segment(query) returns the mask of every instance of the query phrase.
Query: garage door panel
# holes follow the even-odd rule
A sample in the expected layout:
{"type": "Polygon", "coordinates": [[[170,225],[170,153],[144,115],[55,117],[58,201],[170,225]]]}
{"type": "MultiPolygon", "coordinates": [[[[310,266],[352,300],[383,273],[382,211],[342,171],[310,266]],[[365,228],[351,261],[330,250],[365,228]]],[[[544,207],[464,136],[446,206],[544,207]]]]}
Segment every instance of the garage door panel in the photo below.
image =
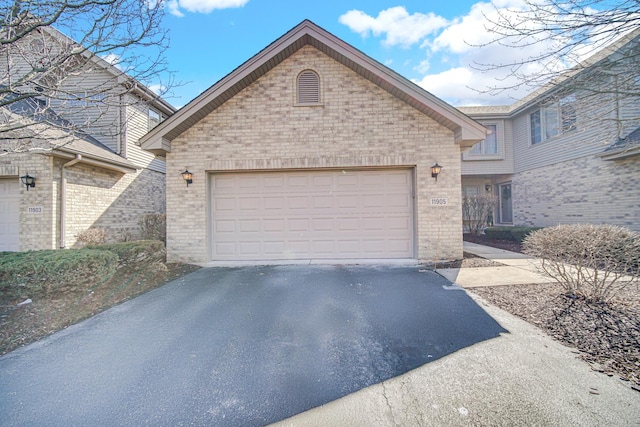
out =
{"type": "Polygon", "coordinates": [[[310,228],[310,220],[305,218],[303,219],[297,218],[293,218],[288,220],[287,222],[289,227],[289,231],[295,232],[308,231],[310,228]]]}
{"type": "Polygon", "coordinates": [[[308,210],[309,206],[309,196],[288,196],[287,199],[287,207],[292,210],[308,210]]]}
{"type": "Polygon", "coordinates": [[[243,241],[237,243],[238,253],[245,257],[250,256],[259,256],[261,252],[261,241],[243,241]]]}
{"type": "Polygon", "coordinates": [[[236,231],[236,221],[234,220],[216,220],[214,223],[214,230],[218,233],[235,233],[236,231]]]}
{"type": "Polygon", "coordinates": [[[236,199],[234,198],[223,198],[221,197],[214,200],[214,212],[217,211],[234,211],[236,208],[236,199]]]}
{"type": "Polygon", "coordinates": [[[401,233],[403,236],[407,232],[412,229],[412,220],[409,218],[387,218],[387,229],[388,229],[397,233],[401,233]]]}
{"type": "Polygon", "coordinates": [[[347,170],[213,174],[211,187],[212,215],[211,247],[213,260],[247,260],[373,258],[413,258],[413,211],[411,169],[397,170],[347,170]]]}
{"type": "Polygon", "coordinates": [[[311,230],[318,232],[324,232],[331,231],[335,230],[335,227],[333,218],[312,218],[311,222],[312,226],[311,230]]]}
{"type": "Polygon", "coordinates": [[[251,233],[260,232],[261,222],[260,220],[246,220],[242,219],[237,221],[239,225],[238,230],[240,232],[243,234],[247,233],[251,233]]]}
{"type": "Polygon", "coordinates": [[[265,232],[271,232],[282,233],[286,232],[286,219],[264,219],[263,222],[265,232]]]}
{"type": "Polygon", "coordinates": [[[19,195],[20,197],[19,183],[17,179],[0,179],[0,251],[19,251],[19,195]]]}

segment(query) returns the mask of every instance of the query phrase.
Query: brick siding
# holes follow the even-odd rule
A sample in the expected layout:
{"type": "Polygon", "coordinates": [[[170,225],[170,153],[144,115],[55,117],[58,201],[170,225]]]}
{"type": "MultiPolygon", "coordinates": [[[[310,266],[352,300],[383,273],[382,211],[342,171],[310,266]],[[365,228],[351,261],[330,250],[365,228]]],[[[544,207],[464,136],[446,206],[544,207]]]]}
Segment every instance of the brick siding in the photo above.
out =
{"type": "Polygon", "coordinates": [[[640,231],[640,162],[636,159],[607,161],[595,156],[589,156],[518,173],[512,178],[514,223],[519,225],[542,226],[551,226],[564,223],[604,223],[618,225],[640,231]]]}
{"type": "Polygon", "coordinates": [[[167,248],[169,260],[204,264],[210,260],[208,250],[208,173],[213,171],[413,166],[416,171],[416,202],[418,259],[427,261],[460,258],[462,254],[460,188],[460,152],[451,131],[312,47],[306,46],[219,107],[173,141],[171,153],[167,154],[167,212],[168,234],[167,248]],[[312,69],[320,75],[322,106],[295,106],[295,78],[304,69],[312,69]],[[187,167],[194,174],[194,182],[187,187],[179,174],[187,167]],[[431,177],[430,168],[436,161],[444,167],[437,182],[431,177]],[[435,207],[430,205],[430,197],[448,198],[448,207],[435,207]]]}

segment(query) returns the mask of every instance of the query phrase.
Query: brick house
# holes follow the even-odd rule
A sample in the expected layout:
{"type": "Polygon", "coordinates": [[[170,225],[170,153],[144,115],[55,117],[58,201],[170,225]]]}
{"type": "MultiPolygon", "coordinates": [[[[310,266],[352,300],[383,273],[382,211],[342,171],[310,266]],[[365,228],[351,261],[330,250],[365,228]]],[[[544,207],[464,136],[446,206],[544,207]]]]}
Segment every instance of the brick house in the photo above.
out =
{"type": "MultiPolygon", "coordinates": [[[[105,228],[109,240],[116,240],[126,233],[136,233],[141,215],[148,213],[165,213],[165,162],[136,145],[137,140],[158,122],[175,111],[173,107],[102,59],[93,56],[87,63],[87,71],[69,77],[61,90],[82,95],[66,104],[57,99],[29,97],[0,109],[3,124],[19,124],[13,134],[14,140],[6,139],[2,143],[5,153],[0,155],[0,251],[23,251],[74,247],[78,234],[92,227],[105,228]],[[116,79],[121,83],[109,86],[109,90],[116,91],[120,101],[117,105],[91,104],[89,92],[94,90],[98,93],[116,79]],[[87,129],[67,125],[84,122],[88,116],[97,117],[87,129]],[[35,177],[35,187],[26,187],[19,178],[27,175],[35,177]],[[28,143],[28,150],[12,151],[17,142],[28,143]]],[[[2,70],[21,69],[17,65],[22,58],[12,58],[11,48],[4,48],[0,63],[2,70]]],[[[52,28],[43,28],[43,32],[57,40],[65,37],[52,28]]],[[[16,76],[5,72],[0,83],[6,88],[16,76]]],[[[12,135],[6,131],[4,138],[12,135]]]]}
{"type": "Polygon", "coordinates": [[[609,47],[589,58],[566,77],[533,93],[519,102],[505,106],[461,107],[462,111],[486,126],[493,133],[462,156],[462,193],[471,196],[494,194],[498,197],[499,205],[494,215],[495,225],[551,226],[564,223],[604,223],[618,225],[640,231],[640,79],[637,50],[640,42],[640,31],[635,31],[621,38],[609,47]]]}
{"type": "Polygon", "coordinates": [[[212,265],[236,261],[257,262],[336,260],[343,262],[369,260],[438,260],[462,257],[460,176],[461,152],[486,137],[486,129],[467,116],[311,22],[303,21],[148,133],[140,141],[144,149],[167,158],[167,254],[169,260],[212,265]],[[432,176],[433,164],[443,166],[437,178],[432,176]],[[193,175],[187,184],[181,174],[187,170],[193,175]]]}

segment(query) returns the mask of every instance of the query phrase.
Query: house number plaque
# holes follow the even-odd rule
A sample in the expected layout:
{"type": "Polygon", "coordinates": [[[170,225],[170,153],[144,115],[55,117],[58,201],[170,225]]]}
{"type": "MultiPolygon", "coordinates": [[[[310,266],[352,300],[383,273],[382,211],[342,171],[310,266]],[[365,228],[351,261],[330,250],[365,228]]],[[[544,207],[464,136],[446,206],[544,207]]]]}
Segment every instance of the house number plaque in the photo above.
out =
{"type": "Polygon", "coordinates": [[[43,208],[40,206],[34,206],[32,207],[28,207],[27,209],[27,213],[30,214],[40,214],[43,212],[43,208]]]}
{"type": "Polygon", "coordinates": [[[430,204],[434,206],[447,206],[447,198],[438,198],[434,197],[430,199],[430,204]]]}

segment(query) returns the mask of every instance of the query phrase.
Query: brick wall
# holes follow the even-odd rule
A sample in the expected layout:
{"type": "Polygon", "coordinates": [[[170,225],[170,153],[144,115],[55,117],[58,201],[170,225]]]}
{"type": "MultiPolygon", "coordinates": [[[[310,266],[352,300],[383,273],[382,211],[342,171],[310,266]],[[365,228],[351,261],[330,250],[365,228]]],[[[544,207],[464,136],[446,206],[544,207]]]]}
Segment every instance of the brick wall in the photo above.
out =
{"type": "Polygon", "coordinates": [[[54,235],[56,211],[52,203],[55,189],[51,181],[52,173],[51,158],[45,155],[35,154],[8,154],[0,158],[0,176],[7,177],[20,181],[19,221],[20,251],[30,250],[55,249],[55,239],[54,235]],[[21,182],[19,177],[27,174],[36,177],[36,186],[27,190],[21,182]]]}
{"type": "Polygon", "coordinates": [[[513,192],[514,223],[520,225],[551,226],[563,223],[604,223],[624,226],[640,232],[640,161],[637,157],[624,160],[607,161],[595,156],[589,156],[519,173],[513,177],[513,192]]]}
{"type": "Polygon", "coordinates": [[[462,257],[460,190],[460,152],[452,132],[310,46],[306,46],[197,123],[172,142],[172,150],[167,157],[167,186],[168,258],[173,261],[182,261],[202,264],[208,262],[208,171],[391,166],[414,166],[416,170],[416,200],[418,257],[422,260],[449,259],[462,257]],[[304,69],[314,69],[320,75],[322,106],[295,106],[295,78],[304,69]],[[429,167],[437,161],[444,169],[436,182],[431,176],[429,167]],[[180,174],[187,167],[194,175],[194,182],[187,188],[180,174]],[[446,197],[449,204],[445,207],[430,206],[430,197],[446,197]]]}
{"type": "MultiPolygon", "coordinates": [[[[78,233],[93,227],[106,229],[109,242],[119,240],[124,232],[129,231],[136,237],[139,233],[138,222],[141,216],[147,213],[164,213],[165,207],[164,174],[146,169],[140,170],[136,173],[124,174],[79,163],[67,168],[67,182],[66,221],[65,233],[66,247],[73,247],[76,243],[78,233]]],[[[61,170],[64,160],[55,160],[56,181],[59,185],[61,170]]]]}
{"type": "MultiPolygon", "coordinates": [[[[107,229],[109,240],[117,240],[126,228],[137,234],[139,218],[146,213],[164,213],[165,207],[164,174],[146,169],[130,174],[123,174],[81,164],[76,164],[67,170],[66,247],[73,247],[78,233],[92,227],[98,227],[107,229]]],[[[36,186],[28,191],[24,185],[20,185],[19,219],[20,223],[19,237],[21,251],[51,249],[60,248],[60,205],[61,167],[67,160],[60,159],[44,154],[10,154],[0,158],[0,176],[17,180],[26,173],[36,177],[36,186]]]]}

